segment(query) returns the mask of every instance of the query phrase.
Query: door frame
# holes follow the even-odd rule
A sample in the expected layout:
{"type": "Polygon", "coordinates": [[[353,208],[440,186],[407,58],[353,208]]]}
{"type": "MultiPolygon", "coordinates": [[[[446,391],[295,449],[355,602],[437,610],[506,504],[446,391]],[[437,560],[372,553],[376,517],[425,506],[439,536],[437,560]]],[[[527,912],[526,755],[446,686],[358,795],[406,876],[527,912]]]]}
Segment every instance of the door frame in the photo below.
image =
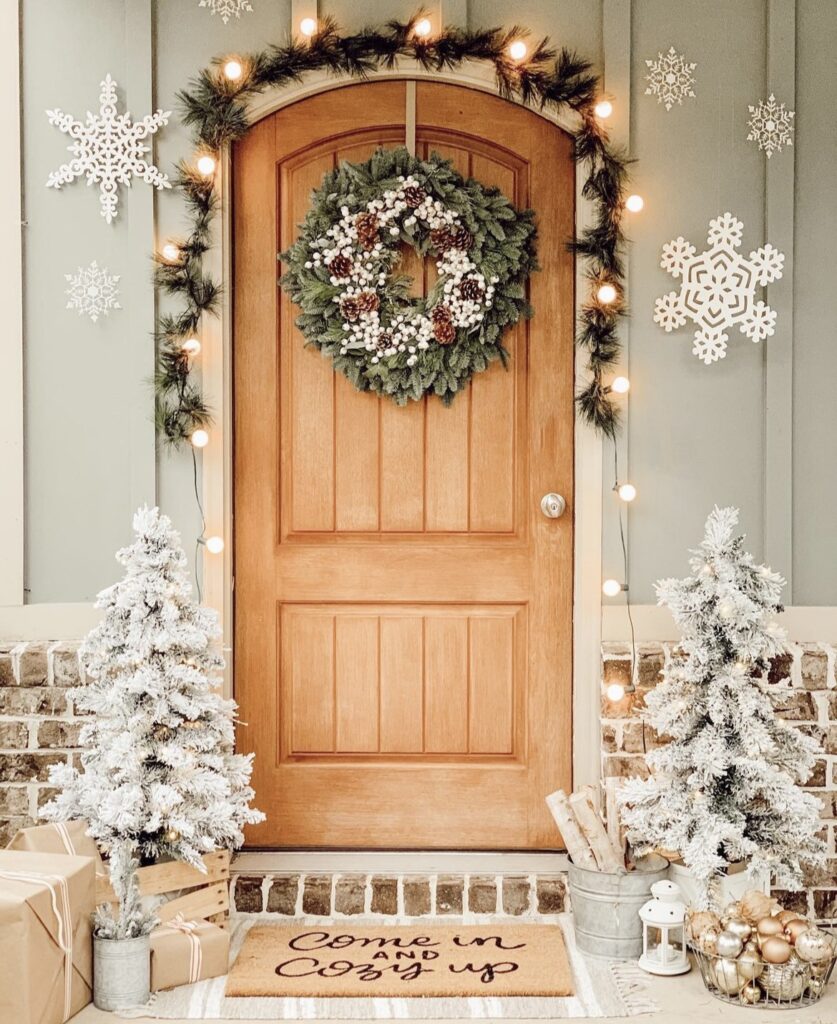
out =
{"type": "MultiPolygon", "coordinates": [[[[205,258],[209,273],[222,284],[219,317],[207,317],[202,329],[201,365],[204,395],[216,421],[208,444],[202,451],[202,496],[208,534],[218,534],[228,540],[221,555],[204,555],[204,601],[220,613],[226,663],[224,695],[233,696],[233,513],[233,445],[232,306],[231,302],[232,260],[231,155],[228,149],[222,153],[219,170],[220,232],[215,244],[205,258]]],[[[596,431],[576,416],[574,433],[575,481],[574,533],[572,726],[573,732],[573,787],[598,781],[600,773],[599,735],[601,615],[603,443],[596,431]]],[[[251,124],[314,94],[358,84],[352,79],[336,79],[324,73],[313,73],[302,82],[265,91],[250,106],[251,124]]],[[[367,81],[424,79],[499,94],[490,68],[472,63],[455,72],[428,72],[412,61],[401,61],[397,68],[372,74],[367,81]]],[[[582,177],[576,173],[576,236],[592,221],[592,205],[581,193],[582,177]]],[[[527,106],[528,109],[570,133],[577,128],[573,118],[527,106]]],[[[576,314],[585,288],[584,267],[576,260],[576,314]]],[[[576,384],[582,381],[586,367],[576,362],[576,384]]]]}

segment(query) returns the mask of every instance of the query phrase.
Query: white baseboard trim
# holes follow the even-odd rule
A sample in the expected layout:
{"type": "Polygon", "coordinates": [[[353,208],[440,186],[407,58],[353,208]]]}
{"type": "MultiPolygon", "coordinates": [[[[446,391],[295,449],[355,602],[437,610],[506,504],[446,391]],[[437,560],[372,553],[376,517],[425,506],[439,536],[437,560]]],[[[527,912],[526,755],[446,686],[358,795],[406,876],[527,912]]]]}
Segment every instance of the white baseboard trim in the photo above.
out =
{"type": "Polygon", "coordinates": [[[234,856],[231,868],[232,874],[285,874],[292,873],[319,874],[436,875],[440,874],[469,875],[551,875],[567,871],[568,860],[566,853],[522,851],[498,852],[423,851],[419,852],[385,851],[336,851],[245,851],[234,856]]]}
{"type": "MultiPolygon", "coordinates": [[[[832,642],[837,640],[837,606],[791,606],[777,619],[787,631],[789,639],[796,642],[832,642]]],[[[636,642],[675,641],[679,639],[680,633],[668,609],[652,605],[635,605],[631,607],[636,642]]],[[[607,642],[629,642],[631,637],[629,622],[624,603],[602,606],[602,641],[607,642]]]]}

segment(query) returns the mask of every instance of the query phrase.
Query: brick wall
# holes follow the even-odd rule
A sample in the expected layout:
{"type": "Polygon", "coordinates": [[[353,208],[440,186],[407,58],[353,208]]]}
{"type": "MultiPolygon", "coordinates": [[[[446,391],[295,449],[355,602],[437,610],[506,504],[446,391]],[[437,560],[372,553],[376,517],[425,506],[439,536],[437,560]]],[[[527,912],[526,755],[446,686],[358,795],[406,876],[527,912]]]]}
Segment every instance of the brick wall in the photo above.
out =
{"type": "MultiPolygon", "coordinates": [[[[835,677],[835,645],[822,643],[794,645],[791,653],[775,659],[768,678],[780,714],[820,741],[825,753],[817,762],[806,786],[822,800],[823,835],[826,840],[829,858],[825,869],[810,872],[805,880],[805,889],[798,892],[777,891],[776,895],[786,907],[833,925],[837,920],[837,744],[837,681],[835,677]]],[[[652,729],[643,726],[638,717],[646,694],[660,682],[663,668],[675,645],[642,643],[639,648],[634,667],[636,691],[615,702],[608,699],[605,687],[616,682],[627,685],[631,677],[631,648],[623,644],[608,643],[603,645],[601,709],[602,772],[604,776],[647,775],[643,749],[650,749],[659,742],[652,729]]]]}
{"type": "Polygon", "coordinates": [[[79,669],[76,643],[32,643],[0,646],[0,848],[4,847],[17,829],[34,823],[40,806],[51,798],[53,791],[46,784],[49,765],[62,763],[73,757],[73,748],[77,746],[82,719],[76,718],[66,696],[66,689],[79,683],[79,669]]]}

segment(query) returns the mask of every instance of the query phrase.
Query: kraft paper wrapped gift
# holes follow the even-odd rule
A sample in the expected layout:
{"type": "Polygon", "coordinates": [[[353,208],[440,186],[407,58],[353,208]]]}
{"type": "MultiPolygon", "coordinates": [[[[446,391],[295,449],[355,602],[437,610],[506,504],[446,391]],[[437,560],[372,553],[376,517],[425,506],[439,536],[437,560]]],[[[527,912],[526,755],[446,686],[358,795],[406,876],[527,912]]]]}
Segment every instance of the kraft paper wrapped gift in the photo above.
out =
{"type": "Polygon", "coordinates": [[[7,850],[14,850],[90,857],[94,859],[96,875],[107,875],[107,871],[94,839],[87,834],[87,824],[84,820],[52,823],[18,830],[7,846],[7,850]]]}
{"type": "Polygon", "coordinates": [[[11,1024],[61,1024],[82,1009],[92,998],[93,968],[91,920],[95,895],[95,867],[92,858],[0,850],[0,1022],[11,1024]]]}
{"type": "Polygon", "coordinates": [[[203,921],[187,921],[177,918],[155,929],[151,934],[151,990],[156,991],[194,983],[198,981],[223,975],[228,972],[230,937],[227,932],[213,924],[203,921]]]}

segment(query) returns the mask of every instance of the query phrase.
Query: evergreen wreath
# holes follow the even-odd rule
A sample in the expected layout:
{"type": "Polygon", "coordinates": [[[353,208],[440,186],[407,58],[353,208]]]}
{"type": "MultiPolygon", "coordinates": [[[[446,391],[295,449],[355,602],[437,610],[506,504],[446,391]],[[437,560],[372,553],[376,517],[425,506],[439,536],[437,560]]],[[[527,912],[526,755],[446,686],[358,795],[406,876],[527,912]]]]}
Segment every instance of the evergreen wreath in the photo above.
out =
{"type": "Polygon", "coordinates": [[[464,180],[447,161],[435,154],[423,161],[400,149],[380,149],[366,163],[344,164],[328,174],[315,194],[298,239],[282,257],[289,267],[281,283],[302,311],[296,322],[309,344],[319,348],[358,389],[387,395],[401,406],[432,391],[448,404],[474,373],[484,370],[492,360],[508,358],[501,340],[503,329],[532,313],[525,299],[525,279],[536,266],[534,246],[535,230],[532,211],[518,212],[498,188],[486,188],[473,179],[464,180]],[[433,259],[440,276],[425,299],[409,296],[410,277],[391,275],[400,260],[402,243],[433,259]]]}
{"type": "MultiPolygon", "coordinates": [[[[420,10],[406,22],[390,21],[381,29],[365,29],[355,35],[341,36],[332,18],[323,19],[316,33],[306,41],[291,41],[238,59],[243,73],[233,81],[222,71],[227,57],[215,59],[179,96],[185,123],[193,128],[198,152],[216,154],[249,131],[248,101],[266,89],[300,81],[308,72],[321,71],[363,80],[379,69],[392,69],[403,57],[427,71],[456,70],[470,60],[492,64],[500,96],[538,108],[578,115],[573,158],[588,169],[581,193],[595,208],[591,225],[567,246],[585,260],[592,291],[580,310],[576,343],[588,354],[589,378],[576,397],[581,417],[607,436],[615,436],[618,414],[603,376],[619,359],[618,320],[625,312],[623,301],[622,223],[628,160],[612,147],[594,109],[601,84],[590,63],[565,48],[556,53],[545,38],[532,46],[526,58],[515,62],[507,52],[511,42],[529,35],[522,27],[464,30],[448,27],[432,37],[417,37],[414,26],[425,14],[420,10]],[[597,288],[605,282],[615,286],[617,301],[605,304],[596,300],[597,288]]],[[[193,164],[181,161],[175,183],[188,203],[192,228],[180,242],[176,260],[157,252],[156,281],[165,292],[181,299],[180,309],[158,320],[158,356],[155,389],[158,428],[161,438],[177,446],[188,440],[195,429],[211,422],[211,413],[192,374],[188,351],[182,345],[199,327],[202,316],[218,312],[219,286],[203,267],[203,259],[211,244],[211,227],[219,205],[213,177],[204,177],[193,164]]]]}

